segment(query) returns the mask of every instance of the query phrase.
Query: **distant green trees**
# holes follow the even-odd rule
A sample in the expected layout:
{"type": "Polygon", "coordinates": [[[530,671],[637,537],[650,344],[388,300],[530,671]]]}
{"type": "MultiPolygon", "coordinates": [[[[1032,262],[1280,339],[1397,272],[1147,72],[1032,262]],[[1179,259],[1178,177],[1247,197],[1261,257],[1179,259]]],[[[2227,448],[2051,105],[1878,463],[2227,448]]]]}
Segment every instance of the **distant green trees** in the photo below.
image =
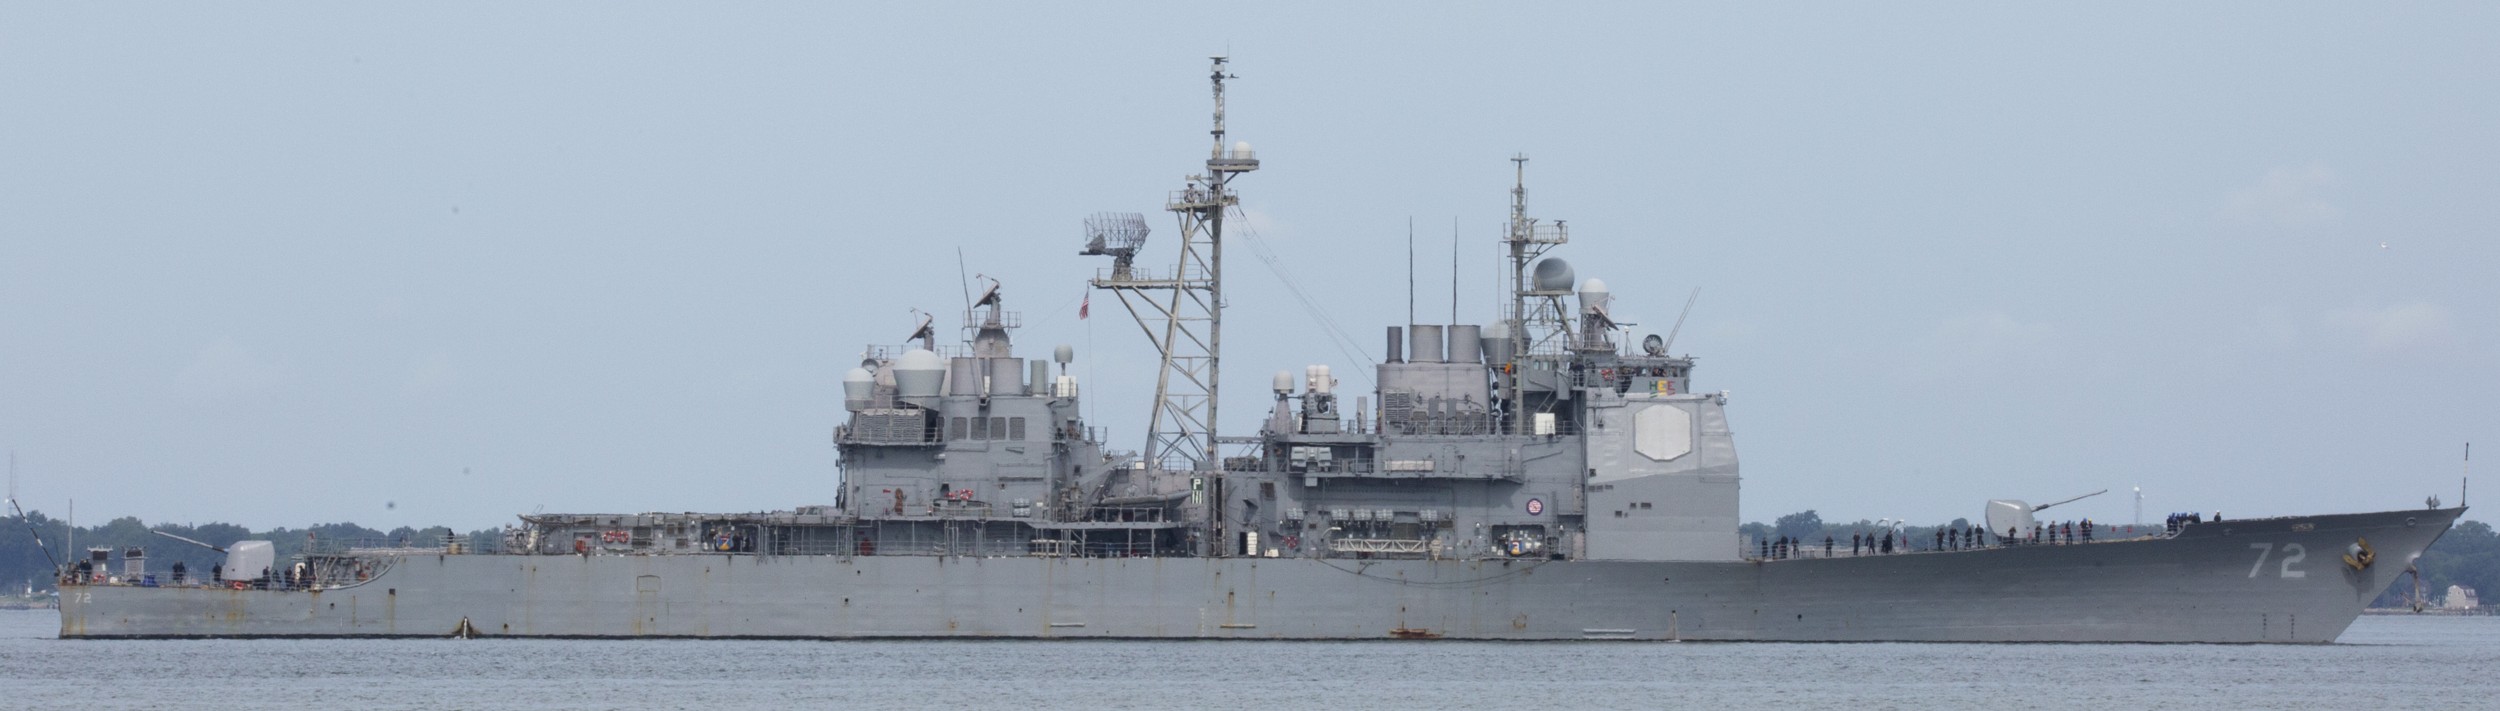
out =
{"type": "Polygon", "coordinates": [[[1810,509],[1805,511],[1778,517],[1775,521],[1773,535],[1787,537],[1801,541],[1819,540],[1825,533],[1824,523],[1815,510],[1810,509]]]}
{"type": "MultiPolygon", "coordinates": [[[[2477,590],[2489,604],[2500,603],[2493,595],[2500,594],[2500,534],[2488,524],[2477,521],[2461,521],[2428,549],[2415,564],[2421,578],[2421,590],[2430,605],[2438,606],[2450,585],[2462,585],[2477,590]]],[[[2372,603],[2378,607],[2408,607],[2410,603],[2407,598],[2415,593],[2410,577],[2401,579],[2372,603]]]]}

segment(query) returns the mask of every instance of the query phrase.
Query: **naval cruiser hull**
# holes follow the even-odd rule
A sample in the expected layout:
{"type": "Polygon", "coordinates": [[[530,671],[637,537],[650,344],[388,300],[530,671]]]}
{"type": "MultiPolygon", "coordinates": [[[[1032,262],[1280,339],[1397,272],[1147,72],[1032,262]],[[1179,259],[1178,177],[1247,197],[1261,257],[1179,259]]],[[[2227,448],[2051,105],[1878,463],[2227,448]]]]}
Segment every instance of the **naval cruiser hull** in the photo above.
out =
{"type": "Polygon", "coordinates": [[[2210,522],[2164,538],[1875,556],[1736,562],[1170,558],[668,555],[409,555],[369,582],[319,591],[236,590],[204,587],[71,586],[64,589],[61,636],[71,638],[447,636],[457,632],[512,637],[1358,639],[1372,638],[1834,641],[2330,643],[2463,512],[2451,509],[2210,522]],[[2357,567],[2343,560],[2349,547],[2362,538],[2375,550],[2375,563],[2357,567]]]}

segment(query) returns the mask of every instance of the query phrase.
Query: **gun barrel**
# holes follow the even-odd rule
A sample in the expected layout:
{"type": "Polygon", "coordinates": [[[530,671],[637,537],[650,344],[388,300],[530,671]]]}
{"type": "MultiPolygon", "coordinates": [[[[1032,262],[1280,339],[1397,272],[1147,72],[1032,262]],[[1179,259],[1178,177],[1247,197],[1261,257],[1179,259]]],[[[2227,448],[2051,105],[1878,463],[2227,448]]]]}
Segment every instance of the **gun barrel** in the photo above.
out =
{"type": "Polygon", "coordinates": [[[2060,501],[2045,504],[2041,504],[2033,507],[2033,511],[2037,512],[2052,507],[2107,493],[2107,489],[2102,490],[2060,501]]]}
{"type": "Polygon", "coordinates": [[[212,550],[221,553],[227,552],[225,548],[186,537],[157,530],[150,531],[158,535],[188,543],[212,550]]]}

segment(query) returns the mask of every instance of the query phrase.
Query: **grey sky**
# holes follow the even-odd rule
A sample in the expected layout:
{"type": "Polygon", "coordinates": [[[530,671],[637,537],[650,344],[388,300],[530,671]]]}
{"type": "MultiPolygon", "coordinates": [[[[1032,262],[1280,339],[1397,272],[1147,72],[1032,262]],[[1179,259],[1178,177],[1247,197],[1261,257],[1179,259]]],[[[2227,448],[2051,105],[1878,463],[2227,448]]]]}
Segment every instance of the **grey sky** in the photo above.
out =
{"type": "MultiPolygon", "coordinates": [[[[529,510],[756,510],[832,501],[839,377],[864,344],[900,341],[912,308],[961,309],[956,258],[1005,282],[1026,355],[1077,344],[1088,396],[1122,448],[1142,442],[1149,352],[1108,298],[1082,323],[1073,314],[1096,259],[1076,256],[1081,218],[1097,210],[1147,212],[1157,230],[1149,261],[1168,259],[1173,228],[1160,202],[1205,155],[1205,56],[1233,54],[1232,128],[1266,163],[1237,183],[1257,234],[1377,358],[1380,327],[1404,320],[1404,226],[1419,225],[1424,320],[1447,320],[1451,220],[1463,229],[1462,321],[1488,321],[1512,152],[1528,152],[1532,212],[1573,226],[1563,257],[1610,283],[1631,319],[1663,331],[1692,287],[1704,293],[1676,349],[1700,356],[1699,387],[1730,390],[1749,520],[1815,507],[1827,518],[1975,516],[1986,497],[2048,499],[2110,487],[2072,514],[2126,520],[2128,486],[2145,486],[2147,516],[2191,508],[2237,516],[2407,507],[2455,494],[2460,443],[2484,438],[2500,460],[2500,239],[2500,6],[2466,5],[1827,5],[1784,7],[1252,4],[1219,16],[1168,5],[656,6],[122,5],[7,3],[0,16],[0,445],[19,451],[30,506],[181,521],[492,525],[529,510]]],[[[1254,429],[1269,372],[1329,362],[1352,389],[1368,387],[1264,268],[1237,246],[1231,259],[1225,427],[1254,429]]]]}

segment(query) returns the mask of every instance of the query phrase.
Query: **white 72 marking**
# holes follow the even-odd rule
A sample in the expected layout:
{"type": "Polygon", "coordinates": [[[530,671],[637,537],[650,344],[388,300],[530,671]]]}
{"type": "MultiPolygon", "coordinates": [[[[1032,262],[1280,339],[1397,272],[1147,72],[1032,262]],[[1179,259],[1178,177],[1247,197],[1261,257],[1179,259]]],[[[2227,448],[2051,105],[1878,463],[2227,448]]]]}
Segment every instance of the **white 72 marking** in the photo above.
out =
{"type": "MultiPolygon", "coordinates": [[[[2294,569],[2294,565],[2305,560],[2306,551],[2302,544],[2288,543],[2282,546],[2286,555],[2278,563],[2278,577],[2285,579],[2300,579],[2306,577],[2306,571],[2294,569]]],[[[2266,543],[2250,543],[2249,548],[2260,551],[2258,558],[2252,565],[2248,578],[2255,578],[2261,573],[2267,560],[2273,549],[2273,545],[2266,543]]]]}

